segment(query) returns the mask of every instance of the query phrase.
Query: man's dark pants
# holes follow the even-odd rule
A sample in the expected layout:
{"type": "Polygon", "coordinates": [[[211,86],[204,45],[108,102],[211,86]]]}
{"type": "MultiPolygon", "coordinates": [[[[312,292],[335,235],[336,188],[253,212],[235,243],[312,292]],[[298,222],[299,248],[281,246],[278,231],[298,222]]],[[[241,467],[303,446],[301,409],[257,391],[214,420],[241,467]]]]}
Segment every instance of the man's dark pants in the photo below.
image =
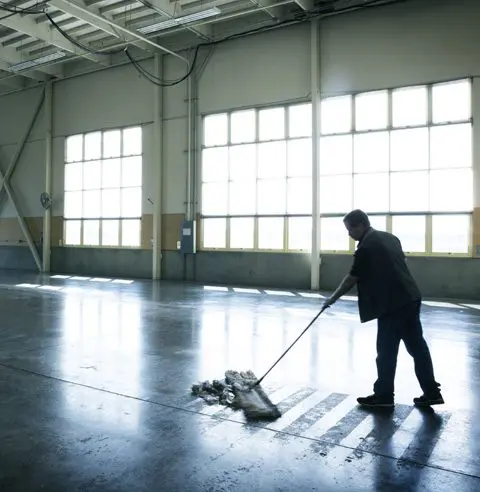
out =
{"type": "Polygon", "coordinates": [[[375,394],[390,398],[394,395],[394,382],[400,341],[403,340],[407,350],[414,360],[416,376],[425,395],[430,396],[438,395],[439,385],[435,380],[432,361],[429,349],[423,337],[423,332],[420,317],[421,301],[415,301],[393,312],[378,318],[377,349],[377,364],[378,378],[374,385],[375,394]]]}

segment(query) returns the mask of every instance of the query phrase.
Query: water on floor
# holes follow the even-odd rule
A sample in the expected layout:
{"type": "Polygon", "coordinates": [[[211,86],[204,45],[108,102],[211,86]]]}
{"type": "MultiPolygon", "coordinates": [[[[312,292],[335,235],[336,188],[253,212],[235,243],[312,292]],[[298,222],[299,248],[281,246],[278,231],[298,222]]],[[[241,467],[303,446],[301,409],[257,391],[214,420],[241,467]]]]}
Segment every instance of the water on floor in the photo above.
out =
{"type": "Polygon", "coordinates": [[[401,346],[396,379],[396,406],[394,412],[368,412],[357,407],[356,397],[370,394],[375,376],[375,323],[359,324],[355,297],[347,297],[326,312],[270,374],[262,386],[284,414],[275,422],[251,424],[245,421],[242,414],[190,396],[190,386],[200,380],[222,378],[226,369],[252,370],[260,377],[320,310],[322,294],[306,292],[68,276],[41,276],[3,273],[0,277],[2,328],[0,332],[0,483],[2,490],[202,491],[259,490],[328,490],[480,491],[480,301],[424,301],[422,320],[446,404],[429,413],[412,407],[412,399],[421,393],[414,374],[412,361],[401,346]]]}

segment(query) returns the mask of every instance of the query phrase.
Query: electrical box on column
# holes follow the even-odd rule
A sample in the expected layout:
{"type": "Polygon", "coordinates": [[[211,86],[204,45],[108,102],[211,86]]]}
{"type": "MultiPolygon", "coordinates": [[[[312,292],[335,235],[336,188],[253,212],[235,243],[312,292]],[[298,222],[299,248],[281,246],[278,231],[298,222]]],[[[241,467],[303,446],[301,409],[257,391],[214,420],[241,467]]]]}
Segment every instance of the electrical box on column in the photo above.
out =
{"type": "Polygon", "coordinates": [[[180,252],[184,254],[189,254],[196,253],[196,220],[186,220],[181,223],[180,238],[180,252]]]}

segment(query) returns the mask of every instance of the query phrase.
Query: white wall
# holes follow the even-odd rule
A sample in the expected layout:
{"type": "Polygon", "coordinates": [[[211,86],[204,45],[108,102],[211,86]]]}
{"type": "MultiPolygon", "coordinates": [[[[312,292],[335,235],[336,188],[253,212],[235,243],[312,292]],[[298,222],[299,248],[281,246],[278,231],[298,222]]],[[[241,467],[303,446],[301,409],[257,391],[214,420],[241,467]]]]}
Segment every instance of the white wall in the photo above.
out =
{"type": "MultiPolygon", "coordinates": [[[[480,37],[477,20],[480,16],[480,2],[476,0],[414,0],[396,5],[357,12],[325,19],[321,27],[321,77],[323,94],[332,94],[452,79],[480,73],[480,58],[477,53],[480,37]]],[[[198,88],[200,113],[308,98],[310,91],[310,26],[304,24],[238,40],[216,47],[205,69],[198,88]]],[[[151,206],[147,199],[153,195],[152,176],[152,131],[154,86],[140,77],[132,67],[124,66],[59,82],[54,85],[54,198],[58,201],[53,213],[60,213],[63,193],[63,136],[74,133],[141,123],[145,127],[144,213],[151,213],[151,206]]],[[[164,213],[184,213],[187,149],[187,86],[186,82],[164,90],[164,213]]],[[[32,111],[39,89],[0,97],[0,150],[3,154],[12,151],[3,145],[17,142],[32,111]]],[[[34,144],[26,150],[15,178],[22,189],[19,194],[25,202],[22,208],[25,215],[40,215],[38,196],[43,189],[42,144],[34,144]]],[[[164,79],[175,79],[185,74],[185,64],[168,56],[164,61],[164,79]]],[[[31,136],[34,141],[43,138],[44,127],[42,117],[31,136]]],[[[475,83],[476,113],[480,115],[480,88],[475,83]]],[[[11,213],[11,209],[1,209],[0,216],[11,213]]],[[[476,140],[480,142],[480,128],[476,129],[476,140]]],[[[144,65],[152,71],[152,62],[144,65]]]]}

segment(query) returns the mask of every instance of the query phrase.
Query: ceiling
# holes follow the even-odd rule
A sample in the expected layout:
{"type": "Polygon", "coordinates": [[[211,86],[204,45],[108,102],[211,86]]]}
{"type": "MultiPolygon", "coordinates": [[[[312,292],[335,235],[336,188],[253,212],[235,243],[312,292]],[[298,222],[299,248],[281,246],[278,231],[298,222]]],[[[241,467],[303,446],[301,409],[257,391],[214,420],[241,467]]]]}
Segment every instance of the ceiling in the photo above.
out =
{"type": "Polygon", "coordinates": [[[157,52],[166,52],[210,42],[244,30],[304,19],[311,15],[337,13],[342,11],[393,2],[398,0],[47,0],[0,0],[0,93],[29,87],[53,78],[60,79],[72,73],[79,64],[88,71],[118,63],[121,56],[126,61],[125,46],[137,58],[146,58],[157,52]]]}

